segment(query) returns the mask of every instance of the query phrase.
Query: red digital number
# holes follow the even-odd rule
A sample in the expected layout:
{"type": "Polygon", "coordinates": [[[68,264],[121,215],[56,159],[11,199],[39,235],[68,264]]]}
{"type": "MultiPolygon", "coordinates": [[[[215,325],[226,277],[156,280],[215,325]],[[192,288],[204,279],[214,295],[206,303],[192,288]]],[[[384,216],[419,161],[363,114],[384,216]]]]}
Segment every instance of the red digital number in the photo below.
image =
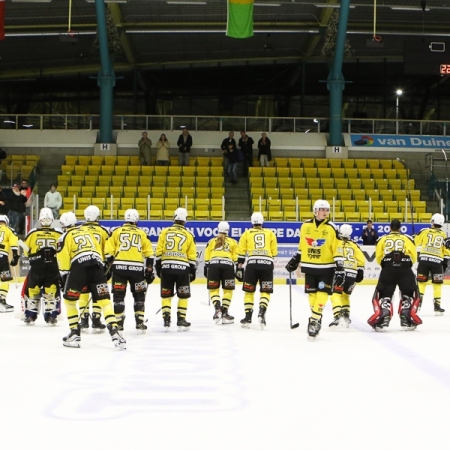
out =
{"type": "Polygon", "coordinates": [[[440,67],[440,74],[445,75],[450,74],[450,64],[441,64],[440,67]]]}

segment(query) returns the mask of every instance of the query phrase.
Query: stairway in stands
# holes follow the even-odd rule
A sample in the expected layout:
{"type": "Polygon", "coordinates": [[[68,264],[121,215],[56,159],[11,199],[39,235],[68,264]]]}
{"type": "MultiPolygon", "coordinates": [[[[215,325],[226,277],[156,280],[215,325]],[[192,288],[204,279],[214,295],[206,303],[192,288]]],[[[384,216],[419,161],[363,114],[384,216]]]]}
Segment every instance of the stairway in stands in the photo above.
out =
{"type": "Polygon", "coordinates": [[[226,176],[225,179],[225,204],[226,220],[233,221],[243,221],[250,222],[251,211],[249,201],[249,187],[248,178],[243,176],[242,164],[238,164],[238,177],[237,184],[232,184],[226,176]]]}

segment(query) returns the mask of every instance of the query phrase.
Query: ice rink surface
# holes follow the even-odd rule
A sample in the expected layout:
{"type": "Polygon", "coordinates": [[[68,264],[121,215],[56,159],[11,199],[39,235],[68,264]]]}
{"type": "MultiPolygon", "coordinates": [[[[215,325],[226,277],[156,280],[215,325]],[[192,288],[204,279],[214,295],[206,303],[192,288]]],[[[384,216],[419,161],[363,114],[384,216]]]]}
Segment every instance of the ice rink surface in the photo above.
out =
{"type": "MultiPolygon", "coordinates": [[[[372,313],[371,300],[374,286],[357,286],[352,296],[351,325],[348,330],[330,331],[327,326],[332,319],[330,303],[326,308],[321,332],[314,342],[307,341],[306,326],[310,311],[302,286],[293,286],[293,322],[300,322],[300,327],[291,331],[289,321],[289,286],[277,284],[267,314],[267,328],[261,331],[255,313],[251,329],[242,329],[238,321],[244,317],[243,293],[238,286],[230,310],[236,323],[232,325],[214,325],[213,308],[203,304],[208,298],[205,285],[194,285],[187,318],[192,324],[190,332],[178,333],[175,325],[165,334],[160,313],[159,285],[151,285],[147,297],[148,332],[144,335],[136,335],[131,298],[127,296],[127,319],[125,323],[126,352],[115,349],[108,334],[82,334],[81,349],[64,348],[61,340],[69,331],[65,317],[54,327],[48,327],[40,316],[35,326],[27,326],[12,314],[0,314],[0,370],[2,382],[0,416],[2,450],[39,446],[46,449],[150,448],[161,449],[298,449],[311,447],[315,449],[445,449],[448,444],[446,424],[450,399],[450,317],[449,286],[444,286],[442,306],[448,310],[443,317],[434,317],[431,286],[427,291],[420,315],[424,323],[414,332],[401,331],[397,312],[387,333],[375,333],[366,322],[372,313]]],[[[18,308],[20,288],[12,284],[7,301],[18,308]]],[[[395,294],[395,312],[399,304],[395,294]]]]}

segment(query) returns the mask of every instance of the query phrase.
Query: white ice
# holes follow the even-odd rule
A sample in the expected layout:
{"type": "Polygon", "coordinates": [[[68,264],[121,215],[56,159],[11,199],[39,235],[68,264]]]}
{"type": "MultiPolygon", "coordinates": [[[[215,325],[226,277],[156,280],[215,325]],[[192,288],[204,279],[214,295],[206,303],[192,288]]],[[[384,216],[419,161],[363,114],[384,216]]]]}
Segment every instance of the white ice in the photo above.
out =
{"type": "MultiPolygon", "coordinates": [[[[244,315],[242,290],[236,290],[230,312],[236,319],[234,325],[215,325],[212,320],[213,307],[204,305],[208,297],[205,285],[194,285],[187,318],[192,324],[190,332],[177,333],[175,323],[167,334],[163,330],[161,314],[155,314],[160,307],[159,285],[153,284],[148,292],[146,306],[149,329],[146,335],[136,335],[131,296],[127,296],[127,318],[125,324],[126,351],[115,350],[108,334],[82,334],[81,349],[63,348],[62,337],[68,333],[67,319],[60,320],[56,327],[48,327],[40,316],[35,326],[27,326],[12,314],[0,314],[0,373],[2,384],[0,399],[0,441],[3,450],[33,447],[52,449],[144,448],[155,449],[304,449],[310,447],[316,449],[444,449],[448,446],[446,425],[450,395],[450,305],[447,301],[450,286],[443,286],[443,306],[447,311],[444,316],[434,317],[431,286],[427,291],[420,315],[424,323],[414,332],[401,331],[397,313],[386,333],[375,333],[366,322],[372,313],[371,297],[375,286],[358,285],[352,296],[351,326],[348,330],[332,332],[327,328],[333,317],[328,303],[319,337],[313,343],[307,340],[306,330],[309,308],[302,286],[293,286],[293,323],[300,322],[300,328],[291,331],[289,321],[289,287],[277,284],[267,314],[267,328],[261,331],[255,315],[251,329],[241,329],[239,321],[244,315]]],[[[18,307],[20,286],[11,285],[8,301],[18,307]]]]}

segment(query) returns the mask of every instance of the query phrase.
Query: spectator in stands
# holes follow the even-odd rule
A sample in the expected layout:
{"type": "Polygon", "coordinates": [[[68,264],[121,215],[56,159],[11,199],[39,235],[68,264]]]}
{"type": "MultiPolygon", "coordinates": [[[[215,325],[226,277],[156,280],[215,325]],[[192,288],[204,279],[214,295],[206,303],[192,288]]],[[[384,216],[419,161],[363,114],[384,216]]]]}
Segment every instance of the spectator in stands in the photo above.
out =
{"type": "Polygon", "coordinates": [[[14,229],[17,234],[19,234],[20,223],[24,216],[25,210],[25,204],[27,201],[27,197],[21,193],[18,185],[14,184],[11,191],[7,194],[7,203],[9,223],[10,228],[14,229]]]}
{"type": "Polygon", "coordinates": [[[34,195],[30,186],[28,186],[27,181],[26,179],[22,179],[21,183],[20,188],[21,193],[27,197],[27,201],[25,205],[26,209],[25,215],[30,217],[30,210],[32,206],[34,199],[34,195]]]}
{"type": "Polygon", "coordinates": [[[7,206],[7,196],[5,190],[4,192],[1,186],[0,187],[0,215],[7,215],[8,211],[7,206]]]}
{"type": "Polygon", "coordinates": [[[160,139],[157,141],[156,146],[157,152],[156,157],[156,161],[157,165],[162,166],[168,166],[169,164],[169,154],[170,144],[168,140],[167,139],[165,134],[161,134],[160,139]]]}
{"type": "Polygon", "coordinates": [[[243,159],[243,166],[244,176],[248,176],[248,168],[253,166],[253,146],[254,142],[252,138],[247,135],[244,131],[240,132],[241,137],[239,141],[238,145],[241,151],[243,159]]]}
{"type": "Polygon", "coordinates": [[[139,149],[139,156],[141,164],[142,165],[149,165],[151,160],[151,150],[152,142],[150,138],[148,138],[148,133],[146,132],[142,132],[142,136],[138,143],[139,149]]]}
{"type": "Polygon", "coordinates": [[[223,140],[221,146],[223,157],[224,172],[227,177],[229,174],[231,179],[231,174],[229,173],[230,153],[233,153],[232,152],[237,155],[237,149],[236,142],[234,138],[234,132],[229,132],[229,136],[223,140]]]}
{"type": "Polygon", "coordinates": [[[189,166],[190,149],[193,145],[193,141],[191,136],[188,130],[184,126],[182,133],[179,137],[177,143],[178,148],[179,146],[179,166],[189,166]]]}
{"type": "Polygon", "coordinates": [[[260,162],[261,167],[266,166],[268,167],[270,162],[272,158],[271,153],[271,142],[269,138],[268,139],[265,132],[263,132],[261,136],[262,136],[260,140],[258,142],[258,147],[259,151],[258,154],[258,159],[260,162]]]}
{"type": "Polygon", "coordinates": [[[373,224],[371,220],[370,219],[366,221],[367,226],[363,231],[361,236],[363,241],[363,245],[375,245],[378,238],[379,237],[377,231],[373,228],[373,224]]]}
{"type": "Polygon", "coordinates": [[[51,209],[54,219],[59,219],[60,216],[59,211],[62,205],[62,199],[61,195],[57,190],[57,184],[51,184],[50,189],[46,194],[44,200],[44,207],[47,207],[51,209]]]}

